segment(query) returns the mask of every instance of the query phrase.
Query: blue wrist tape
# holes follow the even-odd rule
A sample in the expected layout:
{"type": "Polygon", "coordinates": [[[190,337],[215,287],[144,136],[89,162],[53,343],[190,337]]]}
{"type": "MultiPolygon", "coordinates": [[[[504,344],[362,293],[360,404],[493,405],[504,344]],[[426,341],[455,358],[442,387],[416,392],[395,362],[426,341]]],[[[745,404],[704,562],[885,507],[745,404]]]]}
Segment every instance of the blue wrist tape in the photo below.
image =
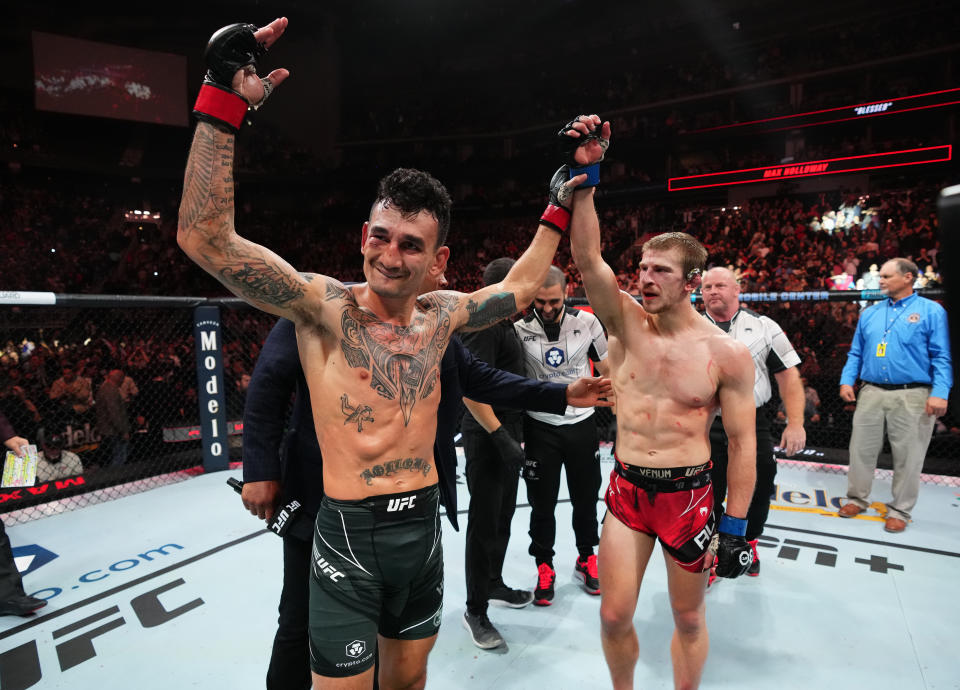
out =
{"type": "Polygon", "coordinates": [[[742,537],[746,535],[747,521],[748,520],[724,515],[720,521],[718,530],[719,532],[742,537]]]}
{"type": "Polygon", "coordinates": [[[587,180],[586,180],[575,188],[580,189],[599,186],[599,171],[600,167],[599,162],[588,166],[578,167],[569,167],[569,180],[577,176],[583,174],[588,174],[587,180]]]}

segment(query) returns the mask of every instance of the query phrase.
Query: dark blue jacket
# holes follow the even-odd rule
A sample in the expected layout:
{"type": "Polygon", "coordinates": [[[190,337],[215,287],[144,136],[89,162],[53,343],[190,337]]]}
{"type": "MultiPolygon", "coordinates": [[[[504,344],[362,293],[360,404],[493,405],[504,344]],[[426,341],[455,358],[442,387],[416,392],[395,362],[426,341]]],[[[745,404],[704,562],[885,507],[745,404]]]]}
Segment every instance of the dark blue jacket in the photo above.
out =
{"type": "MultiPolygon", "coordinates": [[[[290,531],[303,538],[312,538],[312,523],[323,495],[322,458],[316,435],[307,385],[300,363],[293,322],[280,318],[264,343],[249,384],[243,420],[243,481],[282,480],[282,503],[297,499],[309,519],[298,519],[290,531]],[[286,417],[291,395],[295,396],[289,425],[286,417]]],[[[449,520],[458,530],[456,482],[457,459],[454,441],[464,395],[479,402],[562,414],[566,408],[566,386],[533,380],[496,369],[477,359],[454,336],[441,362],[441,395],[437,415],[437,432],[434,451],[441,495],[449,520]]]]}

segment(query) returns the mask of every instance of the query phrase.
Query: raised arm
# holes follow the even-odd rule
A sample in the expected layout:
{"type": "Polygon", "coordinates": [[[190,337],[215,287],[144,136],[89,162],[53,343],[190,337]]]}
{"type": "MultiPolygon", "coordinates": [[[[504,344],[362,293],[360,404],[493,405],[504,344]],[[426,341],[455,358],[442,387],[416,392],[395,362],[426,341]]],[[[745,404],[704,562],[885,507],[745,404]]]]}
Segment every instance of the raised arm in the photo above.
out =
{"type": "Polygon", "coordinates": [[[452,327],[464,331],[472,331],[484,329],[526,308],[532,301],[545,279],[560,240],[560,233],[551,227],[541,224],[530,246],[511,268],[504,280],[469,294],[459,294],[457,306],[451,313],[452,327]]]}
{"type": "Polygon", "coordinates": [[[544,281],[562,235],[569,229],[571,214],[569,203],[573,190],[579,186],[596,186],[598,179],[599,163],[602,159],[609,139],[609,123],[603,124],[603,139],[595,130],[601,123],[597,115],[579,116],[562,128],[558,134],[565,150],[564,164],[554,174],[550,183],[548,206],[541,218],[537,232],[529,247],[511,268],[504,280],[468,295],[461,296],[459,307],[452,312],[452,328],[469,331],[483,329],[527,307],[532,301],[544,281]]]}
{"type": "MultiPolygon", "coordinates": [[[[624,299],[634,301],[628,294],[620,290],[613,269],[602,259],[602,246],[599,222],[594,203],[595,187],[577,189],[572,195],[573,207],[570,230],[572,254],[582,279],[591,307],[607,328],[619,332],[622,319],[622,305],[624,299]]],[[[590,124],[600,128],[600,140],[604,149],[608,147],[611,133],[609,122],[601,123],[598,118],[590,124]]]]}
{"type": "Polygon", "coordinates": [[[247,25],[237,24],[225,27],[213,35],[205,53],[209,69],[194,110],[199,120],[188,157],[180,208],[177,240],[179,245],[192,260],[226,286],[229,290],[255,307],[297,322],[321,317],[325,286],[299,274],[288,263],[271,251],[239,236],[235,230],[234,183],[235,136],[249,102],[261,106],[269,93],[290,75],[286,69],[275,70],[262,80],[255,72],[256,61],[282,34],[288,24],[286,18],[281,18],[260,29],[247,25]]]}

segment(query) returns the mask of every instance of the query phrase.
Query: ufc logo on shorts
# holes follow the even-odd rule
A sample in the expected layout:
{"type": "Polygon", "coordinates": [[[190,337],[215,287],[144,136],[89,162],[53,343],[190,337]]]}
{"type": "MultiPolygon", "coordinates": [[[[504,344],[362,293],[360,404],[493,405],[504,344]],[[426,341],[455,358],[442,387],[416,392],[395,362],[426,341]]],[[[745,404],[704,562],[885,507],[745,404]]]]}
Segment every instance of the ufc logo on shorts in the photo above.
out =
{"type": "Polygon", "coordinates": [[[323,557],[317,556],[315,564],[316,570],[320,573],[328,575],[331,580],[335,582],[344,577],[344,573],[338,570],[323,557]]]}
{"type": "Polygon", "coordinates": [[[408,496],[406,497],[390,499],[388,503],[387,510],[389,512],[394,512],[414,507],[415,496],[408,496]]]}

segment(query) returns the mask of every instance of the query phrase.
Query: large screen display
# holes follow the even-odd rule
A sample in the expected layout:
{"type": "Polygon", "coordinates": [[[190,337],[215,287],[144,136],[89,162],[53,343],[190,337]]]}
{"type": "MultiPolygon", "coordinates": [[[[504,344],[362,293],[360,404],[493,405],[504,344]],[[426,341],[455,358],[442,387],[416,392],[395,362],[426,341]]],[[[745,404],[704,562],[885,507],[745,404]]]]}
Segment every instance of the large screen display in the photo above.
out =
{"type": "Polygon", "coordinates": [[[186,57],[83,40],[34,31],[33,36],[35,99],[36,109],[41,110],[182,126],[188,125],[186,82],[186,57]]]}

